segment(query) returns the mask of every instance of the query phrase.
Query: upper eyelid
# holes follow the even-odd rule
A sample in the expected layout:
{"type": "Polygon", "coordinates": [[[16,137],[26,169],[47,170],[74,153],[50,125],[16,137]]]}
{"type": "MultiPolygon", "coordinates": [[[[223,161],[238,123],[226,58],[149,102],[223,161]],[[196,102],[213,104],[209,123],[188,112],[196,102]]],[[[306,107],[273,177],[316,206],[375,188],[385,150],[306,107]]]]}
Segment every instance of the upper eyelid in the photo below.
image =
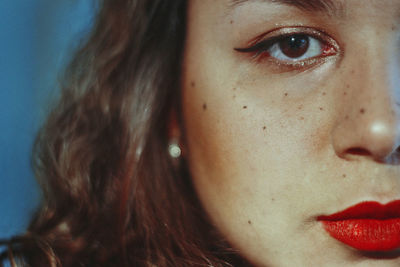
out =
{"type": "Polygon", "coordinates": [[[256,52],[264,49],[267,47],[269,47],[275,43],[279,40],[285,37],[286,37],[286,35],[282,35],[280,36],[272,37],[270,38],[259,41],[258,41],[254,44],[251,45],[247,47],[241,48],[235,48],[236,51],[243,52],[256,52]]]}

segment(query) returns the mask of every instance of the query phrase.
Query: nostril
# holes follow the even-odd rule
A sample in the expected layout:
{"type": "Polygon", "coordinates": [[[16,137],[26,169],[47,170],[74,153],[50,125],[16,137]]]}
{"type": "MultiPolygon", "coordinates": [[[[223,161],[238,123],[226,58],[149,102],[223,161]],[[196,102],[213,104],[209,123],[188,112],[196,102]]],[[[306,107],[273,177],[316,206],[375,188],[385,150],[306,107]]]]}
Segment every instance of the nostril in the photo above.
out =
{"type": "Polygon", "coordinates": [[[372,155],[371,152],[363,148],[357,147],[353,148],[351,148],[346,150],[345,153],[347,154],[359,156],[370,156],[372,155]]]}

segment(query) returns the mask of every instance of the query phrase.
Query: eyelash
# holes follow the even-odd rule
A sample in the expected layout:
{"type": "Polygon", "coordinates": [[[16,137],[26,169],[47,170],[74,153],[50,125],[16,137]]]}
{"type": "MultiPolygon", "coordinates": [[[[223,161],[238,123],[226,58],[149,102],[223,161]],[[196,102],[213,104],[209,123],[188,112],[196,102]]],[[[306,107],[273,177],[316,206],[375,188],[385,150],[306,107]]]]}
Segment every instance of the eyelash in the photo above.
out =
{"type": "MultiPolygon", "coordinates": [[[[336,41],[327,34],[321,31],[312,28],[302,27],[292,27],[288,28],[283,28],[272,31],[262,35],[252,42],[250,46],[242,48],[234,48],[237,52],[250,54],[255,61],[259,63],[265,60],[281,67],[286,67],[300,70],[305,68],[309,68],[325,61],[329,57],[337,55],[339,52],[339,47],[336,41]],[[312,42],[317,41],[321,47],[321,51],[318,55],[306,58],[295,58],[291,59],[287,56],[286,59],[280,59],[271,55],[271,48],[274,48],[274,54],[280,53],[285,56],[279,44],[291,37],[295,38],[302,37],[307,37],[308,45],[312,42]],[[277,51],[278,49],[282,51],[277,51]]],[[[309,48],[307,45],[307,52],[309,48]]]]}

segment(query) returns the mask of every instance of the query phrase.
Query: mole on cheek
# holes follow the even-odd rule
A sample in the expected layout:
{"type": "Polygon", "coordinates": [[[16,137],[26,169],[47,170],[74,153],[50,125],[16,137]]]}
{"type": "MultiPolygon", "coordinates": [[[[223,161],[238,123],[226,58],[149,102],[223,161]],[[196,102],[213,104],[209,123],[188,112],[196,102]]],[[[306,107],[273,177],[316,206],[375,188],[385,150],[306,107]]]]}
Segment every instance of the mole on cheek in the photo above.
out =
{"type": "Polygon", "coordinates": [[[266,126],[263,126],[263,130],[266,130],[266,126]]]}
{"type": "Polygon", "coordinates": [[[299,105],[298,108],[298,110],[302,110],[303,106],[304,105],[299,105]]]}
{"type": "Polygon", "coordinates": [[[243,109],[247,109],[247,106],[243,106],[243,109]]]}
{"type": "Polygon", "coordinates": [[[196,86],[195,81],[191,81],[191,87],[195,87],[196,86]]]}
{"type": "Polygon", "coordinates": [[[323,111],[324,110],[323,107],[318,108],[321,110],[319,111],[323,111]]]}
{"type": "Polygon", "coordinates": [[[342,177],[345,178],[348,176],[345,174],[343,174],[342,177]]]}
{"type": "Polygon", "coordinates": [[[347,116],[346,114],[345,119],[348,120],[349,118],[348,114],[347,116]]]}
{"type": "Polygon", "coordinates": [[[248,224],[251,225],[252,224],[251,220],[248,220],[248,224]]]}
{"type": "Polygon", "coordinates": [[[326,92],[323,92],[322,95],[325,96],[326,94],[326,92]]]}
{"type": "Polygon", "coordinates": [[[205,102],[202,107],[205,112],[207,109],[207,104],[205,102]]]}
{"type": "Polygon", "coordinates": [[[232,20],[231,19],[230,24],[233,24],[235,22],[232,20]]]}
{"type": "Polygon", "coordinates": [[[364,114],[365,113],[365,109],[363,108],[361,108],[360,111],[361,114],[364,114]]]}
{"type": "Polygon", "coordinates": [[[284,93],[284,96],[288,96],[288,93],[284,93]]]}

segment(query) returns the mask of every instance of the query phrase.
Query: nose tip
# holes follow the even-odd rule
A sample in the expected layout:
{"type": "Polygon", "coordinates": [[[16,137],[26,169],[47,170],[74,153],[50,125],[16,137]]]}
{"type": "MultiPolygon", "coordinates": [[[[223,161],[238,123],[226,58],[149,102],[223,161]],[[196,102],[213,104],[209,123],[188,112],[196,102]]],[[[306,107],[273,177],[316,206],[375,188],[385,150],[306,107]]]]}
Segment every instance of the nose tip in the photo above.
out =
{"type": "Polygon", "coordinates": [[[367,157],[379,162],[384,162],[389,160],[395,155],[397,156],[399,148],[399,131],[397,126],[398,124],[391,120],[376,120],[371,122],[365,121],[364,122],[360,121],[358,126],[352,123],[351,127],[344,125],[337,128],[337,133],[334,137],[333,144],[337,155],[342,158],[350,160],[361,157],[367,157]],[[340,132],[348,127],[353,130],[344,132],[340,132]]]}
{"type": "Polygon", "coordinates": [[[397,131],[394,129],[397,127],[392,127],[389,123],[385,123],[380,121],[375,121],[377,122],[371,123],[369,131],[371,136],[369,139],[371,143],[368,148],[371,150],[371,155],[377,160],[386,158],[390,155],[396,150],[398,145],[397,138],[397,131]]]}

